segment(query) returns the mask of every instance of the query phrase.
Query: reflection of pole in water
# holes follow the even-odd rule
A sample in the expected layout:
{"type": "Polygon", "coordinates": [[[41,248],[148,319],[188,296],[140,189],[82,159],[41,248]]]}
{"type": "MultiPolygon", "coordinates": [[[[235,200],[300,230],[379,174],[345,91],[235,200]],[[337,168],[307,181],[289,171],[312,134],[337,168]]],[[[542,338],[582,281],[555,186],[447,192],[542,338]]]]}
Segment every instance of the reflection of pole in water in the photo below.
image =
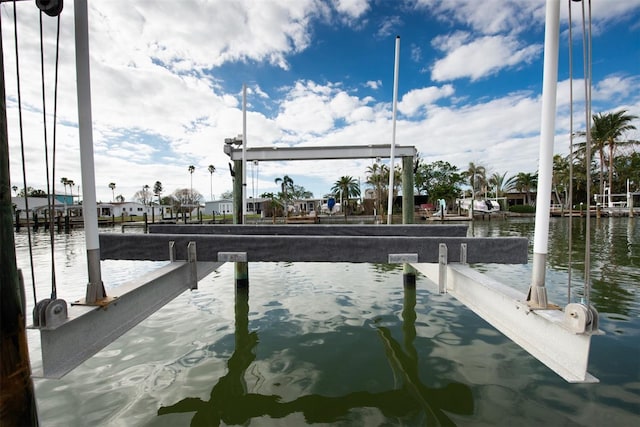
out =
{"type": "Polygon", "coordinates": [[[235,310],[235,350],[227,363],[228,373],[219,379],[213,387],[208,402],[197,398],[186,398],[175,404],[158,410],[158,416],[172,413],[195,412],[190,425],[218,426],[223,422],[228,425],[246,424],[253,418],[268,416],[272,418],[282,418],[295,413],[302,413],[307,423],[330,423],[345,419],[351,410],[364,407],[377,408],[387,417],[406,419],[422,411],[434,425],[453,425],[452,421],[445,412],[468,415],[473,412],[473,397],[468,385],[451,383],[442,388],[430,388],[421,383],[418,373],[418,359],[415,347],[416,295],[415,287],[407,286],[405,290],[403,318],[404,349],[392,336],[388,328],[378,327],[391,367],[401,380],[398,388],[380,392],[356,391],[342,396],[328,397],[315,394],[302,396],[288,402],[281,402],[280,396],[249,393],[244,379],[247,370],[255,358],[255,347],[258,342],[257,332],[249,332],[249,320],[248,287],[236,287],[235,310]]]}

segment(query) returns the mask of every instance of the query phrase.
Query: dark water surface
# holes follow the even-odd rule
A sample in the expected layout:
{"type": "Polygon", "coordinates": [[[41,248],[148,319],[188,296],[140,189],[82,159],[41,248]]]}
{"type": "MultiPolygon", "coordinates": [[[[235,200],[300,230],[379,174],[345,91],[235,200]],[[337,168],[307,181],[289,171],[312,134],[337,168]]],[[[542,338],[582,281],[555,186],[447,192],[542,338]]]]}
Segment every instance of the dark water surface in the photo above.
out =
{"type": "MultiPolygon", "coordinates": [[[[41,425],[48,426],[202,426],[235,425],[260,426],[427,426],[450,425],[634,426],[640,418],[640,219],[614,218],[592,222],[591,300],[600,312],[600,327],[607,335],[593,337],[588,371],[602,381],[598,384],[568,384],[453,298],[432,293],[433,285],[420,275],[415,291],[403,289],[402,268],[389,265],[308,263],[250,263],[250,292],[235,294],[233,265],[226,264],[199,283],[199,290],[184,293],[61,380],[35,380],[41,425]]],[[[86,282],[85,252],[82,232],[56,236],[56,265],[59,296],[69,301],[83,296],[86,282]]],[[[568,220],[552,220],[547,279],[550,300],[560,305],[567,304],[568,220]]],[[[469,227],[474,236],[526,236],[533,240],[533,219],[475,222],[469,227]]],[[[104,261],[101,268],[107,288],[123,283],[163,263],[104,261]]],[[[50,259],[47,234],[40,232],[35,235],[34,254],[38,300],[50,293],[50,259]]],[[[584,220],[574,220],[574,235],[572,301],[583,297],[584,245],[584,220]]],[[[478,269],[524,292],[528,288],[531,266],[477,265],[478,269]]],[[[25,275],[30,308],[33,304],[25,231],[16,234],[18,262],[25,275]]],[[[28,332],[33,367],[41,364],[38,332],[28,332]]]]}

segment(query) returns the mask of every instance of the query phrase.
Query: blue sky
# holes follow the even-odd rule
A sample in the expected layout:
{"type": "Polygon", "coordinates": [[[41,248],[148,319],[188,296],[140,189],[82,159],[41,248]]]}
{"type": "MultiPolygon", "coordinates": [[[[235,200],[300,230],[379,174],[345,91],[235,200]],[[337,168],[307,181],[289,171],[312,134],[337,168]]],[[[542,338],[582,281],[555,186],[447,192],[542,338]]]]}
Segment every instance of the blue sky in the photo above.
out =
{"type": "MultiPolygon", "coordinates": [[[[144,185],[162,181],[165,195],[190,185],[189,165],[194,165],[193,185],[207,200],[212,196],[208,164],[216,165],[212,188],[215,198],[232,187],[222,140],[242,132],[241,84],[248,84],[248,146],[347,145],[390,144],[392,137],[392,103],[395,36],[401,36],[397,144],[416,146],[424,161],[446,160],[464,170],[470,161],[486,166],[490,173],[535,172],[537,168],[544,33],[544,0],[495,0],[340,0],[326,1],[226,0],[136,1],[89,1],[89,18],[97,200],[111,201],[110,182],[116,182],[116,192],[129,200],[144,185]]],[[[640,0],[593,0],[593,113],[625,109],[640,117],[640,0]]],[[[27,161],[27,185],[45,189],[43,127],[38,14],[33,2],[18,2],[17,9],[24,138],[27,161]]],[[[80,182],[73,30],[73,1],[67,0],[61,18],[61,38],[56,175],[80,182]]],[[[265,162],[248,171],[248,195],[277,190],[273,179],[287,175],[320,197],[344,174],[366,181],[365,170],[372,160],[353,161],[265,162]]],[[[17,101],[13,5],[2,3],[1,8],[12,184],[22,188],[17,101]]],[[[561,39],[555,153],[568,153],[569,114],[568,51],[568,1],[561,0],[561,39]]],[[[581,3],[573,3],[575,130],[584,129],[581,27],[581,3]]],[[[44,17],[47,112],[52,113],[55,19],[44,17]]],[[[52,119],[49,113],[49,142],[52,137],[52,119]]],[[[627,137],[640,140],[637,130],[627,137]]]]}

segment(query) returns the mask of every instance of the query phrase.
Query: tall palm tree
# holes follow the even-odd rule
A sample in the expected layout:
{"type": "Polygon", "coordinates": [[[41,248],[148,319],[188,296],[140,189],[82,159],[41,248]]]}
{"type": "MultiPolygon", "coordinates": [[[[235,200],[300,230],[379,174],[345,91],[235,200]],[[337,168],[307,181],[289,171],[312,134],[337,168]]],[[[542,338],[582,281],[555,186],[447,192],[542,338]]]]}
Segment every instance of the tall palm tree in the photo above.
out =
{"type": "MultiPolygon", "coordinates": [[[[62,177],[61,179],[60,177],[60,182],[63,184],[64,188],[65,195],[64,204],[66,205],[67,200],[67,196],[66,189],[69,181],[66,177],[62,177]]],[[[26,195],[26,190],[25,193],[26,195]]]]}
{"type": "MultiPolygon", "coordinates": [[[[487,180],[488,184],[494,188],[495,196],[497,198],[501,197],[505,197],[507,193],[515,188],[516,182],[516,176],[512,176],[507,179],[507,172],[501,174],[495,171],[487,180]]],[[[506,205],[501,208],[505,209],[506,205]]]]}
{"type": "Polygon", "coordinates": [[[284,210],[284,214],[285,218],[288,217],[288,204],[289,194],[293,188],[293,179],[288,176],[289,175],[285,175],[281,178],[277,178],[274,180],[276,184],[281,184],[281,197],[283,202],[284,210]]]}
{"type": "Polygon", "coordinates": [[[375,194],[376,212],[381,213],[381,203],[383,196],[383,191],[385,187],[385,183],[388,183],[388,179],[386,182],[384,179],[384,169],[386,169],[386,166],[377,162],[367,167],[366,172],[367,176],[366,179],[366,183],[373,187],[375,194]]]}
{"type": "Polygon", "coordinates": [[[630,123],[639,117],[628,114],[626,110],[621,110],[615,113],[599,114],[593,116],[593,127],[599,127],[601,132],[604,131],[605,143],[608,147],[608,185],[610,193],[613,188],[613,173],[614,157],[617,146],[628,143],[630,141],[620,141],[619,138],[625,133],[630,130],[634,130],[637,128],[630,123]]]}
{"type": "Polygon", "coordinates": [[[276,222],[276,209],[278,205],[278,202],[275,194],[271,192],[266,192],[260,195],[261,198],[269,199],[270,201],[270,205],[272,212],[272,219],[274,225],[276,222]]]}
{"type": "Polygon", "coordinates": [[[212,165],[212,164],[208,166],[208,170],[210,173],[210,200],[214,200],[213,199],[212,178],[214,173],[216,169],[214,165],[212,165]]]}
{"type": "Polygon", "coordinates": [[[191,165],[188,168],[188,170],[190,174],[190,192],[193,193],[193,188],[192,181],[193,183],[192,177],[195,170],[195,166],[191,165]]]}
{"type": "Polygon", "coordinates": [[[336,193],[340,192],[341,196],[341,206],[343,210],[345,218],[345,223],[347,220],[347,214],[349,202],[350,197],[360,197],[360,189],[359,185],[357,181],[354,177],[348,176],[343,176],[335,182],[331,190],[336,193]],[[344,203],[345,197],[347,204],[344,203]]]}
{"type": "Polygon", "coordinates": [[[67,185],[69,186],[71,197],[71,203],[73,206],[73,187],[75,186],[75,182],[72,180],[67,180],[67,185]]]}
{"type": "Polygon", "coordinates": [[[486,168],[480,165],[476,165],[474,162],[470,162],[467,171],[463,172],[464,175],[472,189],[472,197],[474,200],[477,194],[481,193],[483,189],[487,182],[486,173],[486,168]]]}
{"type": "Polygon", "coordinates": [[[163,187],[161,182],[159,181],[157,181],[154,183],[153,192],[158,198],[158,205],[162,204],[161,203],[160,196],[163,191],[163,187]]]}
{"type": "Polygon", "coordinates": [[[147,205],[147,199],[148,191],[150,187],[149,185],[145,184],[143,187],[143,204],[146,205],[147,205]]]}
{"type": "MultiPolygon", "coordinates": [[[[112,191],[112,202],[116,201],[115,200],[115,195],[114,191],[116,187],[116,184],[113,182],[112,182],[108,184],[109,187],[112,191]]],[[[62,178],[65,179],[66,181],[66,178],[62,178]]]]}
{"type": "Polygon", "coordinates": [[[516,176],[516,188],[517,190],[526,194],[526,204],[529,205],[531,204],[531,196],[530,198],[531,189],[537,185],[537,173],[534,174],[521,172],[516,176]]]}
{"type": "Polygon", "coordinates": [[[553,158],[552,190],[556,198],[556,203],[564,205],[572,203],[568,199],[568,189],[570,185],[569,178],[569,158],[556,154],[553,158]],[[560,196],[560,192],[564,193],[564,199],[565,203],[563,204],[560,196]]]}

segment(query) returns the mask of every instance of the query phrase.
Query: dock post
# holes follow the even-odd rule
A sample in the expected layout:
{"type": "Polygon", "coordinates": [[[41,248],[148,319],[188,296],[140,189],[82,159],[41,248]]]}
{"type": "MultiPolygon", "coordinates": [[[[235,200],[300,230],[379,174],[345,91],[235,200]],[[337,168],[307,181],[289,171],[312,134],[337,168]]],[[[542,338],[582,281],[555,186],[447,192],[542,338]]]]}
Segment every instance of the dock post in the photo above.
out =
{"type": "MultiPolygon", "coordinates": [[[[402,171],[402,178],[403,204],[402,208],[403,224],[414,224],[414,217],[415,207],[413,190],[414,186],[414,181],[413,168],[414,158],[406,156],[401,159],[403,164],[402,171]]],[[[403,263],[403,281],[405,285],[405,293],[407,286],[415,288],[416,280],[416,271],[409,263],[403,263]]]]}
{"type": "MultiPolygon", "coordinates": [[[[234,160],[234,168],[235,176],[233,182],[233,199],[234,203],[233,212],[233,224],[243,224],[243,199],[242,164],[242,160],[234,160]]],[[[247,288],[249,283],[248,268],[248,262],[234,262],[235,274],[235,280],[236,288],[247,288]]]]}
{"type": "MultiPolygon", "coordinates": [[[[38,426],[38,417],[30,365],[25,324],[24,302],[20,295],[21,284],[17,267],[13,229],[13,207],[11,199],[11,188],[9,168],[9,157],[5,89],[4,78],[0,78],[0,240],[2,244],[0,248],[0,319],[1,338],[0,353],[0,425],[14,426],[19,425],[38,426]]],[[[4,75],[2,40],[0,40],[0,69],[4,75]]],[[[19,230],[19,214],[16,212],[16,229],[19,230]]]]}

